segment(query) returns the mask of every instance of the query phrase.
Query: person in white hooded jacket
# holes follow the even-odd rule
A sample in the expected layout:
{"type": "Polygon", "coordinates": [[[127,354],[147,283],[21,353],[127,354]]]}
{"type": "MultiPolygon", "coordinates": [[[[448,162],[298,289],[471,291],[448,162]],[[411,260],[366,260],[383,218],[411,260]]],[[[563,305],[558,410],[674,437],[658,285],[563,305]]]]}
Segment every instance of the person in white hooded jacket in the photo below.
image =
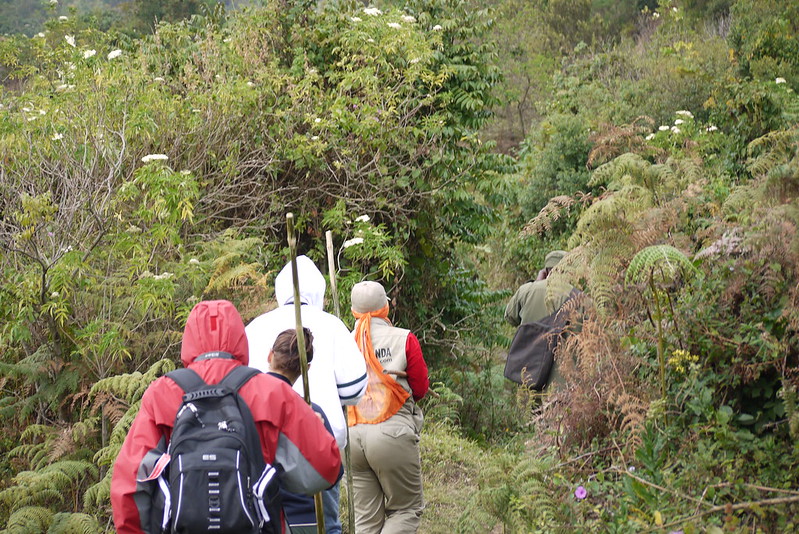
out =
{"type": "MultiPolygon", "coordinates": [[[[365,392],[367,381],[366,362],[353,337],[343,322],[334,315],[324,312],[323,306],[326,284],[324,277],[314,263],[306,256],[297,256],[297,267],[300,293],[302,325],[312,331],[314,360],[308,371],[311,400],[322,408],[331,426],[341,451],[346,445],[347,428],[342,406],[356,405],[365,392]]],[[[269,371],[268,355],[278,335],[286,329],[296,327],[293,283],[290,262],[277,275],[275,282],[275,295],[279,307],[254,319],[246,328],[250,357],[249,365],[265,372],[269,371]]],[[[338,512],[340,483],[323,493],[324,517],[327,534],[340,534],[342,530],[338,512]]],[[[299,394],[304,394],[301,376],[293,386],[299,394]]]]}

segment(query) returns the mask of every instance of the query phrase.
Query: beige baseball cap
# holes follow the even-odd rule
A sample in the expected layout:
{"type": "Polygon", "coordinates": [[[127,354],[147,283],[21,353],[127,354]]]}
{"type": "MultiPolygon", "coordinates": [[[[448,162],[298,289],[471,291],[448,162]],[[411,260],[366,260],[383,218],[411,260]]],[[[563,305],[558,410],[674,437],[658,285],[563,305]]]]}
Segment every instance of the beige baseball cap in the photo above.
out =
{"type": "Polygon", "coordinates": [[[361,313],[365,313],[379,310],[387,305],[388,299],[384,288],[380,283],[372,281],[364,281],[356,284],[353,288],[351,294],[351,307],[354,312],[361,313]]]}

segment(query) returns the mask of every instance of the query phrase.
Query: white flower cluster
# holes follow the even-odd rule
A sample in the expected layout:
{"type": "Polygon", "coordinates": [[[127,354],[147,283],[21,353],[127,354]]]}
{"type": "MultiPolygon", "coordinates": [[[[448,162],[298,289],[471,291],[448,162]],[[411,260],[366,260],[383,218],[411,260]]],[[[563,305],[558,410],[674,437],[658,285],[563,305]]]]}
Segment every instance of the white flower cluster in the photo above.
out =
{"type": "Polygon", "coordinates": [[[346,241],[343,243],[342,248],[348,248],[355,245],[362,244],[364,241],[362,237],[357,237],[346,241]]]}
{"type": "Polygon", "coordinates": [[[148,163],[154,161],[163,161],[168,160],[168,156],[164,154],[149,154],[141,158],[141,162],[148,163]]]}
{"type": "Polygon", "coordinates": [[[411,23],[415,23],[416,21],[415,17],[408,15],[404,15],[401,17],[404,22],[411,23]]]}
{"type": "Polygon", "coordinates": [[[108,53],[107,58],[108,60],[112,60],[122,55],[122,51],[120,49],[116,49],[108,53]]]}
{"type": "Polygon", "coordinates": [[[785,78],[779,77],[775,79],[775,83],[778,84],[782,84],[787,83],[785,78]]]}
{"type": "Polygon", "coordinates": [[[93,57],[95,54],[96,56],[96,51],[97,50],[92,49],[84,51],[83,55],[84,59],[87,59],[93,57]]]}
{"type": "Polygon", "coordinates": [[[355,222],[368,222],[370,219],[369,215],[368,215],[365,214],[360,216],[355,219],[355,222]]]}
{"type": "Polygon", "coordinates": [[[399,23],[391,22],[392,23],[387,23],[387,26],[394,29],[401,29],[401,25],[399,23]]]}
{"type": "Polygon", "coordinates": [[[375,7],[368,7],[363,10],[366,15],[373,16],[378,16],[382,14],[382,11],[375,7]]]}

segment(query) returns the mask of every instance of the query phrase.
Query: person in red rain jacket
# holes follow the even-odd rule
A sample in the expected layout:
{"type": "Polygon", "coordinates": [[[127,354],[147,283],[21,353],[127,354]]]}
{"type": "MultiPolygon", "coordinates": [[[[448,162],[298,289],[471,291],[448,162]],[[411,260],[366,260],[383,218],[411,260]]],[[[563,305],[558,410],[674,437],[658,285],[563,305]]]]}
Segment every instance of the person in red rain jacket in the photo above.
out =
{"type": "MultiPolygon", "coordinates": [[[[282,487],[296,493],[312,494],[330,487],[340,478],[341,459],[337,443],[310,407],[292,390],[291,386],[272,376],[260,374],[246,382],[238,392],[250,408],[258,430],[265,461],[271,464],[281,464],[285,470],[281,476],[282,487]]],[[[183,390],[170,378],[160,377],[151,384],[143,395],[140,410],[134,420],[114,465],[111,486],[111,501],[117,534],[142,533],[142,518],[148,517],[147,502],[137,484],[137,474],[152,471],[152,464],[166,448],[177,411],[181,404],[183,390]]],[[[199,302],[192,310],[187,320],[182,341],[181,358],[183,365],[196,371],[205,382],[212,384],[219,382],[233,367],[249,364],[249,353],[244,324],[234,305],[224,300],[199,302]]]]}

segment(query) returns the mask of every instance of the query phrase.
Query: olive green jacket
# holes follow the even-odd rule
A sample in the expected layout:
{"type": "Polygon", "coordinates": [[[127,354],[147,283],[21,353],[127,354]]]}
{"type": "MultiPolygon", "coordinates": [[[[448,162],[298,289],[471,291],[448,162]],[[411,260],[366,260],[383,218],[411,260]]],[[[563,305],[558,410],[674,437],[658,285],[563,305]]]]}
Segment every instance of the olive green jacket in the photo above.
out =
{"type": "Polygon", "coordinates": [[[547,279],[525,283],[519,288],[508,303],[505,310],[505,320],[514,326],[536,322],[556,312],[570,296],[573,287],[569,285],[564,286],[564,290],[558,292],[547,301],[547,279]]]}

